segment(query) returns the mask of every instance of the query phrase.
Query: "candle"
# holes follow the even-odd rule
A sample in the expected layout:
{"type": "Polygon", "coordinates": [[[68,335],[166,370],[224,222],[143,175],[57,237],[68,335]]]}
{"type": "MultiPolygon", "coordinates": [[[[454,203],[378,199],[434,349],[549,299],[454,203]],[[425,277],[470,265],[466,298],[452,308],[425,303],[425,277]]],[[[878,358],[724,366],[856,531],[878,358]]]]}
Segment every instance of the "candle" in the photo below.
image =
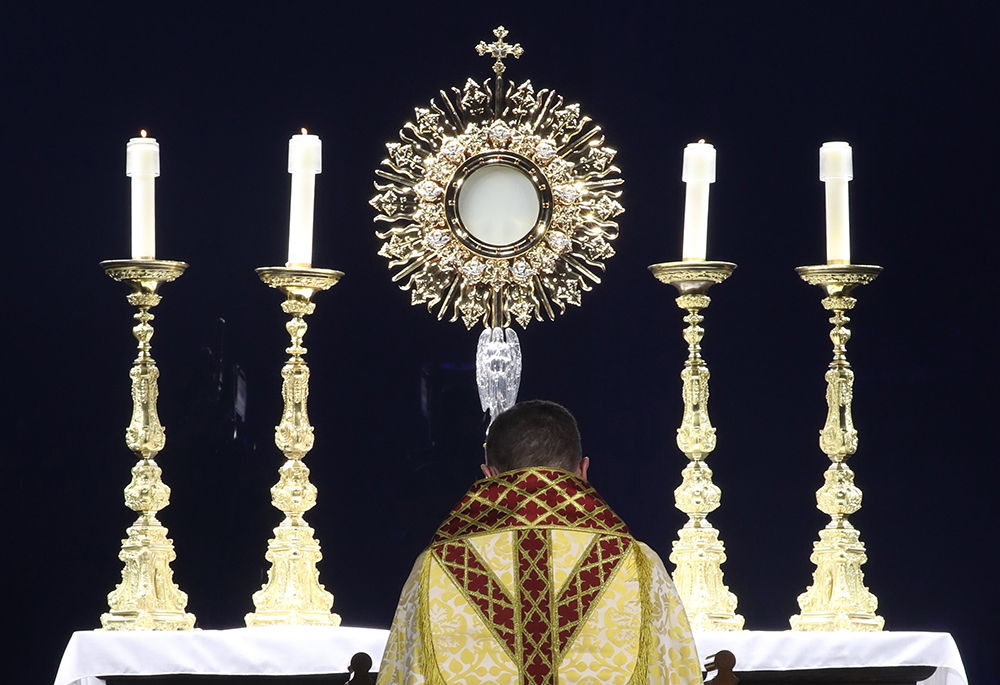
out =
{"type": "Polygon", "coordinates": [[[321,172],[322,145],[319,136],[308,134],[304,127],[302,133],[292,136],[289,142],[288,170],[291,175],[291,196],[289,225],[288,266],[310,266],[312,259],[312,244],[315,186],[315,175],[321,172]]]}
{"type": "Polygon", "coordinates": [[[820,149],[820,180],[825,183],[826,203],[827,247],[827,264],[850,264],[849,204],[848,183],[853,177],[852,147],[847,142],[825,142],[820,149]]]}
{"type": "Polygon", "coordinates": [[[155,177],[160,175],[159,154],[159,146],[155,138],[147,138],[146,130],[141,130],[141,136],[128,140],[126,151],[126,175],[131,178],[131,238],[133,259],[155,259],[155,177]]]}
{"type": "Polygon", "coordinates": [[[716,179],[716,149],[702,139],[697,143],[688,144],[684,150],[682,179],[686,184],[686,191],[682,256],[685,261],[704,261],[706,257],[709,187],[716,179]]]}

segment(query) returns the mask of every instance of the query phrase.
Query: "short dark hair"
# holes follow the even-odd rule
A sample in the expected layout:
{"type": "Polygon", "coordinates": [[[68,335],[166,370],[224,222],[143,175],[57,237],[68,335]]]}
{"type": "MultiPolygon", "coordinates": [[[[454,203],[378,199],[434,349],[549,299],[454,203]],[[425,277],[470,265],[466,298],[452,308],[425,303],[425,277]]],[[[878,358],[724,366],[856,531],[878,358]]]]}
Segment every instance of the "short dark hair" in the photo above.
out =
{"type": "Polygon", "coordinates": [[[486,443],[486,463],[502,472],[531,467],[549,467],[572,471],[577,469],[582,458],[581,439],[576,421],[568,410],[555,402],[540,400],[520,402],[498,415],[490,427],[486,443]]]}

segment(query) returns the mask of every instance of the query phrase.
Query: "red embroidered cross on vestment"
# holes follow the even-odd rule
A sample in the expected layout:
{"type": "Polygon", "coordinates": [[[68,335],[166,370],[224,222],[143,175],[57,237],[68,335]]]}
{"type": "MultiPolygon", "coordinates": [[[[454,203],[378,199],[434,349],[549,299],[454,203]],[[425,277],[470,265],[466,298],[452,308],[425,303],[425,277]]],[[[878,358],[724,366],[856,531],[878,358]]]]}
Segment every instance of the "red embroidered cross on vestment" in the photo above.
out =
{"type": "Polygon", "coordinates": [[[476,483],[439,530],[431,549],[434,557],[518,667],[524,685],[555,685],[560,659],[586,623],[602,591],[624,561],[633,543],[626,527],[587,483],[571,473],[552,469],[531,469],[507,473],[476,483]],[[558,594],[553,585],[551,528],[576,529],[595,535],[558,594]],[[509,592],[468,540],[472,536],[502,532],[509,529],[513,536],[515,589],[509,592]]]}

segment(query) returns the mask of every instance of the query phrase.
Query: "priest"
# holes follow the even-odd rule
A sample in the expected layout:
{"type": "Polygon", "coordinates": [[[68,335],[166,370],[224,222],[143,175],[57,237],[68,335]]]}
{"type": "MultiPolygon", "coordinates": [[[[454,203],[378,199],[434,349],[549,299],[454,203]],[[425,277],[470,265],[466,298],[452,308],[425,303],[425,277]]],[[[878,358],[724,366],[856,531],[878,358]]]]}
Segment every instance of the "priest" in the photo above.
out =
{"type": "Polygon", "coordinates": [[[675,589],[660,559],[650,548],[632,538],[626,526],[586,481],[590,459],[583,456],[576,421],[566,409],[550,401],[521,402],[497,417],[489,430],[483,479],[475,483],[439,528],[431,544],[418,559],[402,591],[379,673],[378,684],[427,685],[493,683],[511,685],[590,683],[698,685],[702,682],[700,666],[688,621],[675,589]]]}

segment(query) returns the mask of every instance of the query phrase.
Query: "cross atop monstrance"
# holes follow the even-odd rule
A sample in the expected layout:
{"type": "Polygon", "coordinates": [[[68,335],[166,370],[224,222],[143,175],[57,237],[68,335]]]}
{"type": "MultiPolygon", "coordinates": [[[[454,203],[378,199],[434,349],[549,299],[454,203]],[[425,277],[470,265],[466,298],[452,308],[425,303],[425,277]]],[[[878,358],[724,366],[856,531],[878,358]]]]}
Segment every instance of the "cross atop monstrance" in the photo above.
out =
{"type": "Polygon", "coordinates": [[[511,45],[504,42],[504,39],[508,32],[502,25],[492,31],[497,38],[495,42],[488,44],[481,40],[475,49],[481,57],[488,53],[495,57],[496,61],[493,66],[494,71],[498,76],[506,70],[502,60],[508,56],[512,56],[516,59],[520,57],[523,53],[523,48],[518,44],[511,45]]]}

